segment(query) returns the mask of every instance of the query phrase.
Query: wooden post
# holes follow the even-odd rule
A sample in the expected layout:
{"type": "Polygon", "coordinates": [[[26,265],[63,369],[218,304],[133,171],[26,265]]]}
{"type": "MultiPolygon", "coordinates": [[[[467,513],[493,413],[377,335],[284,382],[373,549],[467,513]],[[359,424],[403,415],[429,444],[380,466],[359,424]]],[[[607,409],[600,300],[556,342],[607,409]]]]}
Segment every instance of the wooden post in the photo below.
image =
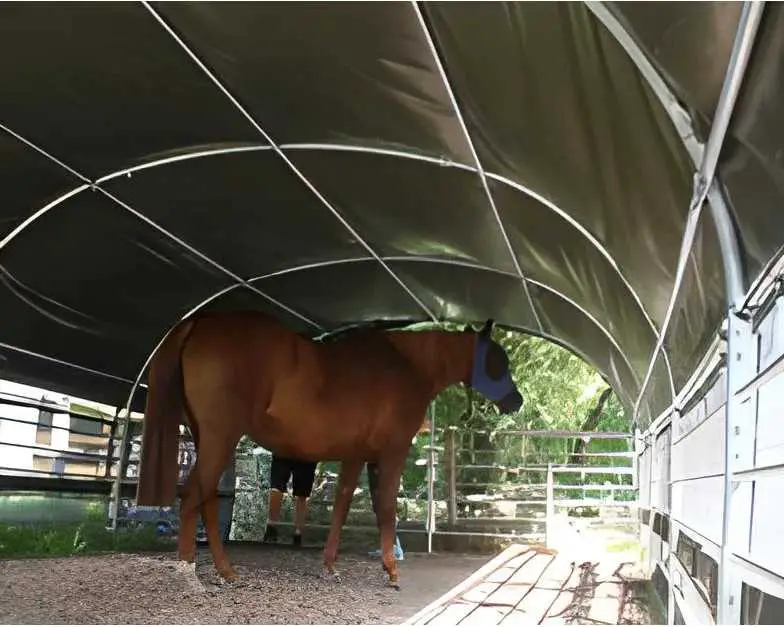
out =
{"type": "Polygon", "coordinates": [[[447,428],[444,433],[445,439],[445,457],[447,465],[447,484],[446,489],[448,522],[450,526],[455,526],[457,519],[457,491],[456,487],[457,479],[457,451],[455,428],[447,428]]]}

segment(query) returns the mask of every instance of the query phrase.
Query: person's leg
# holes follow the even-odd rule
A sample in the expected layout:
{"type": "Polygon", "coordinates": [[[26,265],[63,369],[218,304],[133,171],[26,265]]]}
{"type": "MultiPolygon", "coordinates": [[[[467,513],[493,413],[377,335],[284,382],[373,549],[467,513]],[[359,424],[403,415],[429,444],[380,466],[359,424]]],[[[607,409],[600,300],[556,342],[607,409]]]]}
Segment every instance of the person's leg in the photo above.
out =
{"type": "Polygon", "coordinates": [[[273,542],[277,540],[277,528],[276,526],[279,521],[283,495],[286,491],[287,485],[291,471],[291,465],[289,460],[273,455],[270,472],[270,485],[267,527],[264,538],[264,542],[273,542]]]}
{"type": "Polygon", "coordinates": [[[293,493],[295,500],[295,515],[293,541],[294,546],[300,546],[302,530],[304,526],[307,512],[308,500],[311,494],[315,478],[317,463],[313,462],[297,462],[293,469],[293,493]]]}

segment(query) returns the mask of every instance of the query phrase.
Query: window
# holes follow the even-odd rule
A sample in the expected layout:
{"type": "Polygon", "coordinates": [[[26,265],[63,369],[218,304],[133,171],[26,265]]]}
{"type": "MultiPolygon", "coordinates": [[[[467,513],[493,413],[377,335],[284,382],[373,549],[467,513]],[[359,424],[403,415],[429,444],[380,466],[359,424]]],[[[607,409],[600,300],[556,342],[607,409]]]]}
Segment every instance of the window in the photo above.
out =
{"type": "Polygon", "coordinates": [[[712,615],[716,619],[716,614],[718,594],[718,563],[702,551],[702,545],[698,543],[681,531],[678,536],[678,542],[676,551],[678,558],[710,606],[712,615]]]}
{"type": "Polygon", "coordinates": [[[682,532],[679,534],[676,552],[678,558],[689,575],[694,576],[694,568],[696,551],[698,548],[695,543],[682,532]]]}
{"type": "Polygon", "coordinates": [[[744,583],[741,604],[741,624],[748,625],[777,625],[784,624],[784,599],[762,592],[758,589],[748,584],[744,583]]]}
{"type": "MultiPolygon", "coordinates": [[[[52,437],[53,415],[53,411],[46,409],[39,409],[36,434],[36,444],[38,444],[50,446],[52,437]]],[[[40,402],[44,402],[44,398],[42,398],[40,402]]]]}
{"type": "Polygon", "coordinates": [[[656,564],[651,580],[652,585],[655,592],[656,596],[663,606],[664,615],[667,615],[669,607],[668,582],[659,564],[656,564]]]}
{"type": "Polygon", "coordinates": [[[682,614],[677,603],[675,603],[674,608],[674,618],[673,625],[684,625],[686,624],[682,614]]]}
{"type": "Polygon", "coordinates": [[[94,436],[103,436],[103,424],[101,421],[95,420],[85,417],[84,418],[80,417],[71,416],[70,425],[70,430],[78,432],[79,436],[87,434],[94,436]]]}
{"type": "Polygon", "coordinates": [[[37,471],[51,473],[49,472],[53,472],[54,463],[52,457],[47,457],[35,455],[33,457],[33,469],[37,471]]]}
{"type": "Polygon", "coordinates": [[[660,536],[663,541],[670,542],[670,521],[669,516],[665,514],[661,516],[660,532],[660,536]]]}
{"type": "Polygon", "coordinates": [[[96,461],[97,462],[75,461],[67,461],[64,466],[64,470],[65,474],[99,476],[103,476],[103,463],[96,461]]]}

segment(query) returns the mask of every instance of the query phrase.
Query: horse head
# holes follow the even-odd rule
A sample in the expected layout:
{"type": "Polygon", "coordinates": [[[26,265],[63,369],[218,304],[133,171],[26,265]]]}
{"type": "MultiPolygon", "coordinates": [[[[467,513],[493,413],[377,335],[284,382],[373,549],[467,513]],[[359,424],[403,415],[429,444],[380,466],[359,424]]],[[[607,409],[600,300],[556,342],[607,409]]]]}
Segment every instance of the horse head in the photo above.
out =
{"type": "Polygon", "coordinates": [[[473,359],[473,364],[468,385],[473,389],[495,403],[503,413],[512,413],[518,411],[522,405],[523,399],[511,376],[508,356],[502,347],[492,339],[493,320],[487,320],[482,329],[477,333],[473,359]]]}

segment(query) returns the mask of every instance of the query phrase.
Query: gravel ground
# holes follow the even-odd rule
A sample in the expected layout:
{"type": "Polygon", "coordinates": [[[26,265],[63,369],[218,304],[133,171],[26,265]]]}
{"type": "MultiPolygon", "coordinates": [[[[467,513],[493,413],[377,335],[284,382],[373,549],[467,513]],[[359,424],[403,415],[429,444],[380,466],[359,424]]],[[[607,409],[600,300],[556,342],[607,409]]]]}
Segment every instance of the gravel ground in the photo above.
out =
{"type": "Polygon", "coordinates": [[[118,554],[70,558],[0,561],[0,622],[23,624],[109,623],[124,624],[396,624],[407,618],[461,581],[490,558],[484,556],[407,554],[400,566],[402,590],[398,593],[385,585],[385,576],[378,560],[351,554],[341,555],[337,564],[341,577],[341,583],[321,578],[321,551],[274,546],[230,546],[228,551],[241,580],[232,584],[221,584],[207,549],[200,549],[196,570],[198,580],[170,554],[118,554]]]}

